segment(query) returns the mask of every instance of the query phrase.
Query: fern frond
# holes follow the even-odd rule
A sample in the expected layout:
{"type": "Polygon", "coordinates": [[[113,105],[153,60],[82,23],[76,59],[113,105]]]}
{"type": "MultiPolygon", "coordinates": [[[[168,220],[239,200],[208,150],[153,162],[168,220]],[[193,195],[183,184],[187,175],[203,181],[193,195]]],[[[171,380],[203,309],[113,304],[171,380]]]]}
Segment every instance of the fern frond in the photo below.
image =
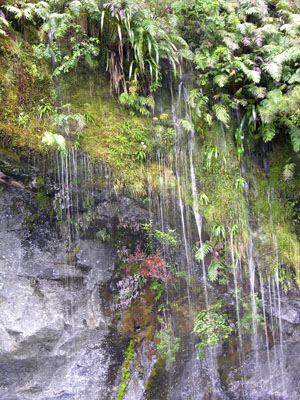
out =
{"type": "Polygon", "coordinates": [[[226,35],[223,39],[223,41],[230,50],[234,51],[238,49],[239,49],[239,45],[237,43],[234,39],[234,38],[227,36],[226,35]]]}
{"type": "Polygon", "coordinates": [[[276,130],[274,125],[272,124],[268,124],[264,126],[262,133],[263,138],[264,142],[267,142],[272,140],[276,133],[276,130]]]}
{"type": "Polygon", "coordinates": [[[6,26],[7,28],[9,25],[9,24],[7,20],[5,18],[1,17],[0,18],[0,22],[1,24],[6,26]]]}
{"type": "Polygon", "coordinates": [[[261,87],[253,86],[248,89],[248,90],[255,98],[262,99],[266,96],[267,92],[267,89],[265,87],[261,87]]]}
{"type": "Polygon", "coordinates": [[[259,83],[261,77],[259,72],[254,70],[250,70],[242,61],[237,61],[239,60],[235,61],[235,65],[245,74],[247,78],[255,83],[259,83]]]}
{"type": "Polygon", "coordinates": [[[300,150],[300,129],[298,127],[294,127],[289,131],[293,148],[295,152],[299,152],[300,150]]]}
{"type": "Polygon", "coordinates": [[[289,182],[287,181],[291,180],[294,175],[296,164],[294,163],[289,163],[284,166],[282,173],[284,181],[289,182]]]}
{"type": "Polygon", "coordinates": [[[228,129],[229,123],[230,116],[225,106],[220,104],[215,104],[213,107],[213,109],[215,113],[217,119],[223,123],[228,129]]]}
{"type": "Polygon", "coordinates": [[[6,5],[5,7],[7,11],[15,15],[17,19],[20,19],[21,18],[23,14],[21,10],[19,8],[12,5],[6,5]]]}
{"type": "Polygon", "coordinates": [[[220,87],[224,87],[228,81],[229,77],[228,75],[224,74],[219,74],[221,75],[216,75],[213,80],[214,80],[215,83],[220,87]]]}
{"type": "Polygon", "coordinates": [[[204,259],[213,249],[210,243],[208,242],[203,242],[201,246],[197,251],[195,255],[196,260],[200,262],[200,261],[204,260],[204,259]]]}
{"type": "Polygon", "coordinates": [[[263,68],[264,71],[268,72],[268,73],[275,81],[279,81],[281,77],[282,71],[282,66],[283,65],[272,62],[272,63],[264,65],[263,68]]]}
{"type": "Polygon", "coordinates": [[[182,127],[185,131],[190,132],[194,130],[194,126],[192,122],[188,120],[184,119],[180,119],[179,122],[182,127]]]}
{"type": "Polygon", "coordinates": [[[216,278],[217,280],[219,270],[224,268],[224,266],[221,261],[216,261],[212,260],[208,268],[208,276],[211,281],[216,281],[216,278]]]}
{"type": "Polygon", "coordinates": [[[193,108],[195,108],[198,101],[199,100],[201,99],[202,95],[202,93],[198,90],[200,89],[194,89],[189,92],[189,94],[188,101],[190,106],[193,108]]]}
{"type": "Polygon", "coordinates": [[[77,17],[80,15],[81,9],[81,2],[78,0],[73,0],[69,5],[70,10],[72,13],[73,14],[77,17]]]}

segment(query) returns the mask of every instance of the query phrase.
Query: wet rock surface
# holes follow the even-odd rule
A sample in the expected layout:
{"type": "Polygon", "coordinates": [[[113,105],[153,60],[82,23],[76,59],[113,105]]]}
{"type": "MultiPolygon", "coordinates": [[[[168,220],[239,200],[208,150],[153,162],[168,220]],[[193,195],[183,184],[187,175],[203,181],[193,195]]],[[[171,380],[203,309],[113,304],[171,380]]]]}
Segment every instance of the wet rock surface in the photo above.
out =
{"type": "Polygon", "coordinates": [[[268,354],[267,350],[260,350],[257,354],[252,353],[248,356],[240,369],[231,370],[228,380],[228,389],[231,399],[241,399],[243,398],[257,400],[273,399],[288,400],[288,399],[295,400],[299,399],[300,387],[299,375],[300,367],[300,360],[298,356],[300,349],[300,342],[291,342],[284,345],[281,349],[279,345],[272,346],[268,354]],[[240,376],[242,370],[244,374],[244,379],[240,376]]]}
{"type": "Polygon", "coordinates": [[[59,239],[55,225],[48,221],[42,224],[42,219],[37,218],[35,229],[40,231],[39,235],[28,234],[28,219],[33,218],[28,208],[32,199],[29,193],[17,188],[7,187],[2,190],[0,200],[0,305],[1,309],[0,322],[0,399],[8,399],[107,399],[108,393],[104,394],[110,388],[105,385],[110,366],[114,362],[108,348],[104,346],[105,339],[109,332],[110,317],[104,312],[101,297],[101,287],[111,279],[116,260],[116,251],[102,244],[81,240],[82,247],[78,258],[86,268],[80,268],[68,261],[68,256],[63,241],[59,239]]]}
{"type": "MultiPolygon", "coordinates": [[[[0,400],[116,400],[118,393],[118,386],[122,380],[122,365],[128,338],[123,338],[111,324],[117,310],[110,302],[117,293],[115,271],[118,256],[117,247],[122,244],[121,235],[126,236],[129,242],[139,240],[141,223],[148,219],[148,211],[124,196],[118,196],[110,190],[93,190],[93,211],[82,200],[84,192],[75,210],[88,221],[88,227],[77,234],[71,250],[65,239],[52,207],[58,189],[47,175],[44,180],[44,191],[51,200],[45,205],[39,201],[36,182],[39,172],[36,168],[24,166],[12,157],[0,162],[5,178],[0,190],[0,400]],[[105,235],[109,235],[109,240],[105,240],[105,235]]],[[[217,359],[226,350],[220,345],[217,354],[198,361],[193,342],[176,356],[176,364],[166,371],[165,366],[159,367],[155,343],[142,339],[130,364],[130,376],[124,400],[179,400],[236,399],[257,400],[268,399],[295,400],[299,398],[300,388],[300,365],[298,355],[300,351],[300,304],[297,293],[292,296],[283,296],[281,312],[284,346],[274,345],[268,352],[262,343],[257,353],[249,352],[241,366],[229,366],[227,375],[221,379],[222,371],[218,370],[217,359]]],[[[235,305],[231,292],[222,295],[226,304],[235,305]]],[[[276,314],[276,310],[271,311],[266,300],[266,312],[276,314]]]]}

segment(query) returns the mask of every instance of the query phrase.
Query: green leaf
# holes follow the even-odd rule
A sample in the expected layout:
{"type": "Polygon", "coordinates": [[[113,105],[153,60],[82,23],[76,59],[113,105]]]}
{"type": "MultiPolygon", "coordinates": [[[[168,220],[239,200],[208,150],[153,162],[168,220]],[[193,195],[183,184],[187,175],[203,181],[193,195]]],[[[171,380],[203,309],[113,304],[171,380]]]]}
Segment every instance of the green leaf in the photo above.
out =
{"type": "Polygon", "coordinates": [[[185,131],[190,132],[194,130],[194,126],[192,122],[185,119],[180,119],[179,122],[181,126],[182,126],[185,131]]]}
{"type": "Polygon", "coordinates": [[[224,123],[224,124],[228,129],[229,123],[229,118],[230,120],[229,114],[225,106],[220,104],[215,104],[213,107],[213,109],[218,120],[224,123]]]}
{"type": "Polygon", "coordinates": [[[208,268],[208,276],[211,281],[215,281],[216,280],[218,276],[218,272],[219,270],[224,268],[224,266],[221,262],[212,260],[208,268]]]}
{"type": "Polygon", "coordinates": [[[268,124],[264,126],[262,130],[262,134],[264,142],[266,142],[271,141],[274,137],[276,133],[276,130],[274,125],[272,124],[268,124]]]}
{"type": "Polygon", "coordinates": [[[208,242],[203,242],[201,246],[197,251],[195,255],[196,260],[200,262],[201,261],[210,253],[213,249],[210,243],[208,242]]]}
{"type": "Polygon", "coordinates": [[[266,96],[267,92],[267,89],[265,87],[261,87],[253,86],[248,89],[248,90],[255,98],[262,99],[266,96]]]}
{"type": "Polygon", "coordinates": [[[289,133],[290,133],[291,140],[294,151],[297,152],[300,150],[300,129],[297,127],[295,127],[291,129],[289,133]]]}
{"type": "Polygon", "coordinates": [[[284,166],[282,174],[284,179],[286,182],[290,180],[291,180],[294,175],[296,164],[294,163],[289,163],[284,166]]]}
{"type": "Polygon", "coordinates": [[[0,23],[8,27],[9,25],[8,21],[6,19],[2,17],[0,17],[0,23]]]}
{"type": "Polygon", "coordinates": [[[77,0],[73,0],[75,1],[72,1],[69,5],[70,10],[72,13],[73,14],[77,17],[80,15],[81,9],[81,2],[77,0]]]}
{"type": "Polygon", "coordinates": [[[229,77],[229,76],[225,74],[220,74],[222,75],[218,75],[213,78],[215,79],[213,79],[216,84],[220,87],[224,87],[228,81],[229,77]]]}

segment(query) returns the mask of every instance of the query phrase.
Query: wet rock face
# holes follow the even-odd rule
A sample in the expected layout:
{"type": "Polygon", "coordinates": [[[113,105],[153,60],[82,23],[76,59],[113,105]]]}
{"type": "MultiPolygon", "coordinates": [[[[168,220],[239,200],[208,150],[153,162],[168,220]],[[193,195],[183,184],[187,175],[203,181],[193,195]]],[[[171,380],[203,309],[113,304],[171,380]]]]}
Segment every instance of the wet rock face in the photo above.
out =
{"type": "MultiPolygon", "coordinates": [[[[112,327],[112,321],[116,310],[113,305],[114,295],[118,294],[116,279],[117,246],[122,247],[126,243],[136,243],[142,236],[141,223],[149,218],[147,210],[138,207],[133,200],[115,194],[108,190],[94,190],[92,209],[83,202],[88,189],[82,187],[81,200],[73,212],[78,212],[89,225],[70,240],[72,247],[63,238],[51,206],[54,202],[56,188],[49,177],[45,186],[51,200],[44,206],[37,198],[37,187],[31,183],[35,170],[23,168],[22,164],[10,169],[10,161],[4,164],[0,161],[0,170],[5,173],[0,191],[0,400],[116,400],[119,386],[122,381],[122,365],[128,341],[144,323],[153,326],[153,293],[145,291],[136,308],[131,308],[136,315],[125,314],[124,319],[118,319],[118,326],[112,327]],[[111,240],[99,240],[99,229],[101,234],[110,236],[111,240]],[[115,331],[122,325],[123,336],[115,331]]],[[[299,370],[300,336],[300,303],[297,292],[293,297],[283,297],[281,310],[283,346],[275,345],[267,352],[264,340],[256,354],[248,348],[243,365],[238,367],[232,354],[224,371],[216,365],[218,357],[228,357],[229,351],[221,343],[215,354],[198,361],[194,341],[190,335],[191,326],[181,330],[187,342],[176,356],[176,364],[167,368],[157,355],[155,343],[141,336],[130,364],[130,374],[123,400],[225,400],[229,399],[262,400],[295,400],[299,398],[300,388],[299,370]]],[[[266,300],[266,313],[279,317],[276,309],[271,310],[266,300]]],[[[227,304],[235,304],[229,291],[224,297],[227,304]]]]}
{"type": "Polygon", "coordinates": [[[274,399],[287,400],[295,400],[299,399],[300,387],[299,373],[300,369],[300,360],[298,356],[300,349],[300,342],[291,341],[282,346],[278,345],[273,346],[269,351],[265,350],[260,350],[257,354],[253,353],[249,354],[245,361],[239,369],[232,370],[228,378],[228,391],[231,399],[239,399],[243,398],[251,400],[270,400],[274,399]],[[240,373],[243,371],[245,375],[244,379],[241,379],[240,373]]]}
{"type": "Polygon", "coordinates": [[[59,238],[54,224],[46,218],[36,217],[33,222],[35,226],[28,232],[28,221],[35,217],[28,211],[28,207],[34,206],[34,200],[30,193],[20,188],[8,186],[1,190],[0,203],[0,389],[0,400],[65,399],[109,399],[110,386],[106,384],[111,368],[117,361],[105,343],[109,330],[110,318],[103,310],[101,299],[101,290],[111,278],[116,260],[116,252],[102,243],[96,243],[91,240],[81,240],[81,249],[78,255],[82,267],[78,267],[69,262],[64,244],[59,238]]]}

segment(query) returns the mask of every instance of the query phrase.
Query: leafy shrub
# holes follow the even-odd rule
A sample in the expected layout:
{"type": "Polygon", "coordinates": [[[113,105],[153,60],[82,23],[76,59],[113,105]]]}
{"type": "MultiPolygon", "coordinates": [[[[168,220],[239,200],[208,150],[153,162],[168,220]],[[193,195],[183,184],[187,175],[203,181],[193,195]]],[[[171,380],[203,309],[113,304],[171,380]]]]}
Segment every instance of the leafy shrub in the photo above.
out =
{"type": "Polygon", "coordinates": [[[222,312],[223,301],[219,300],[216,304],[209,306],[209,308],[201,311],[196,317],[194,326],[193,331],[201,341],[196,345],[198,352],[198,358],[204,358],[206,348],[210,346],[216,346],[221,339],[227,339],[233,330],[229,323],[228,315],[223,311],[222,312]]]}

